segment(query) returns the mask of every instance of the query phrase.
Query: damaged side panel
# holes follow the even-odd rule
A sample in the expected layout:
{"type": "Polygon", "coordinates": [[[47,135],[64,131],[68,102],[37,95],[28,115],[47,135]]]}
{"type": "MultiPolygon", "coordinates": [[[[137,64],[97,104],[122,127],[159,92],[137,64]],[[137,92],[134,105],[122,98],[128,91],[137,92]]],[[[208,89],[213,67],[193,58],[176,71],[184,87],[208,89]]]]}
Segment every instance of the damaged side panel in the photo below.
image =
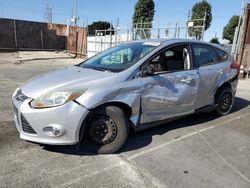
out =
{"type": "Polygon", "coordinates": [[[114,102],[119,102],[128,105],[131,109],[131,114],[130,119],[133,124],[137,125],[155,121],[158,121],[182,115],[193,113],[195,109],[199,82],[197,70],[190,70],[186,71],[182,71],[150,76],[143,78],[139,78],[109,86],[107,85],[85,93],[84,97],[79,98],[76,100],[90,110],[103,104],[114,102]]]}
{"type": "Polygon", "coordinates": [[[142,124],[150,122],[162,120],[178,116],[192,113],[195,109],[198,90],[199,79],[198,75],[197,70],[187,70],[189,71],[184,71],[162,74],[151,76],[146,77],[142,79],[143,91],[142,90],[141,106],[142,110],[140,123],[142,124]]]}
{"type": "Polygon", "coordinates": [[[103,104],[109,103],[112,102],[117,102],[122,103],[130,107],[131,109],[131,114],[130,118],[131,122],[135,125],[138,124],[140,115],[140,105],[141,83],[141,78],[136,78],[129,81],[124,82],[115,84],[116,85],[113,84],[110,86],[105,85],[105,86],[98,88],[95,89],[90,92],[86,92],[84,96],[77,99],[77,101],[83,105],[90,110],[95,108],[103,104]]]}
{"type": "MultiPolygon", "coordinates": [[[[212,65],[201,67],[199,69],[200,80],[199,89],[199,94],[197,99],[198,103],[197,109],[198,108],[199,108],[209,104],[214,104],[214,98],[215,94],[219,87],[225,83],[225,82],[229,81],[237,76],[237,70],[233,69],[230,68],[230,64],[227,62],[222,62],[224,63],[220,63],[212,65]]],[[[237,91],[236,90],[237,83],[232,85],[232,87],[233,91],[237,91]]],[[[236,79],[236,83],[237,81],[239,79],[236,79]]]]}

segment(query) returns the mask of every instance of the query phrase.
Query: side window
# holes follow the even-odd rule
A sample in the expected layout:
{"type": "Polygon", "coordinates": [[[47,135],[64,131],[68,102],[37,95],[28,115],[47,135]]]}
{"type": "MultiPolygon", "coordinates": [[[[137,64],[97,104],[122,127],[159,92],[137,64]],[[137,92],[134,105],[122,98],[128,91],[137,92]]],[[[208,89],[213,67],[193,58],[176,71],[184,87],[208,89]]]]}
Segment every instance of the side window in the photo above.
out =
{"type": "Polygon", "coordinates": [[[149,67],[152,68],[153,71],[151,72],[158,72],[173,71],[177,71],[190,69],[189,47],[185,45],[181,45],[183,46],[178,46],[170,48],[165,51],[161,53],[149,62],[149,67]]]}
{"type": "Polygon", "coordinates": [[[217,56],[216,60],[219,61],[224,61],[228,59],[228,54],[224,51],[217,48],[214,48],[215,52],[216,52],[217,56]]]}
{"type": "Polygon", "coordinates": [[[199,66],[200,66],[212,63],[215,61],[215,57],[213,51],[211,47],[203,45],[199,45],[195,44],[193,45],[193,49],[195,64],[199,66]]]}
{"type": "Polygon", "coordinates": [[[105,65],[114,64],[120,64],[129,63],[127,62],[131,61],[132,55],[132,49],[128,48],[126,49],[120,50],[113,53],[109,55],[102,58],[100,62],[100,64],[104,65],[105,63],[105,65]]]}

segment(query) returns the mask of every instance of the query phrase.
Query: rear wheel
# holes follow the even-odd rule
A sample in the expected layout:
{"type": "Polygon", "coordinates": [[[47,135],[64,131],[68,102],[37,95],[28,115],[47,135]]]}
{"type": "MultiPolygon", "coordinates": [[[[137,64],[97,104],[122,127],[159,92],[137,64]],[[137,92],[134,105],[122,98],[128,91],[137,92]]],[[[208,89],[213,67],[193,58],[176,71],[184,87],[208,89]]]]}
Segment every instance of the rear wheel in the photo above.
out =
{"type": "Polygon", "coordinates": [[[216,109],[215,111],[217,115],[224,116],[230,113],[231,110],[233,106],[234,100],[234,95],[231,89],[232,88],[226,87],[224,88],[222,88],[221,91],[217,94],[216,101],[216,109]]]}
{"type": "Polygon", "coordinates": [[[86,149],[96,153],[103,154],[112,153],[118,151],[124,144],[127,138],[129,130],[129,126],[127,118],[124,112],[119,108],[115,106],[103,106],[93,112],[93,113],[87,120],[83,138],[83,144],[86,149]]]}

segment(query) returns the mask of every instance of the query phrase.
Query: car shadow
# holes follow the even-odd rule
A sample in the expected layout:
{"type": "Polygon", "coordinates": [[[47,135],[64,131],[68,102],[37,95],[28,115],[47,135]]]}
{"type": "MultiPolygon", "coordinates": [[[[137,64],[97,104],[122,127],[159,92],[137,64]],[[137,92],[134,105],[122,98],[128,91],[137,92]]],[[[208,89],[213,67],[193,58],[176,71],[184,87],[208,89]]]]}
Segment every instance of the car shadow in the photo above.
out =
{"type": "MultiPolygon", "coordinates": [[[[127,142],[126,143],[123,147],[118,153],[120,153],[139,149],[144,147],[150,144],[154,135],[162,135],[167,133],[167,132],[181,128],[194,126],[200,124],[215,120],[215,119],[219,118],[218,116],[212,113],[205,113],[201,114],[194,114],[165,124],[149,129],[139,132],[130,135],[127,142]]],[[[94,154],[81,149],[83,148],[79,145],[59,146],[47,145],[42,145],[43,149],[47,151],[54,152],[56,152],[64,154],[84,156],[89,156],[94,154]]],[[[234,113],[250,105],[250,101],[237,97],[236,96],[234,106],[231,113],[234,113]]]]}
{"type": "Polygon", "coordinates": [[[62,146],[52,145],[40,145],[43,149],[50,152],[54,152],[64,154],[72,155],[85,156],[90,156],[95,154],[92,153],[82,149],[82,147],[78,144],[74,145],[66,145],[62,146]]]}

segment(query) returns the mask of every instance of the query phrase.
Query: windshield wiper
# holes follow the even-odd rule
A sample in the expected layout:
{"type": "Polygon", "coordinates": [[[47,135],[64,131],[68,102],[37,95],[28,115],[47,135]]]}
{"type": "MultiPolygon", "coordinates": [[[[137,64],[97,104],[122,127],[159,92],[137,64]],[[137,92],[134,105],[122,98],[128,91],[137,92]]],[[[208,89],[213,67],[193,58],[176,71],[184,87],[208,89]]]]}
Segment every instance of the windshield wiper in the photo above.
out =
{"type": "Polygon", "coordinates": [[[79,66],[83,68],[84,68],[97,70],[107,72],[111,72],[111,71],[104,68],[96,67],[84,65],[83,66],[79,66]]]}

